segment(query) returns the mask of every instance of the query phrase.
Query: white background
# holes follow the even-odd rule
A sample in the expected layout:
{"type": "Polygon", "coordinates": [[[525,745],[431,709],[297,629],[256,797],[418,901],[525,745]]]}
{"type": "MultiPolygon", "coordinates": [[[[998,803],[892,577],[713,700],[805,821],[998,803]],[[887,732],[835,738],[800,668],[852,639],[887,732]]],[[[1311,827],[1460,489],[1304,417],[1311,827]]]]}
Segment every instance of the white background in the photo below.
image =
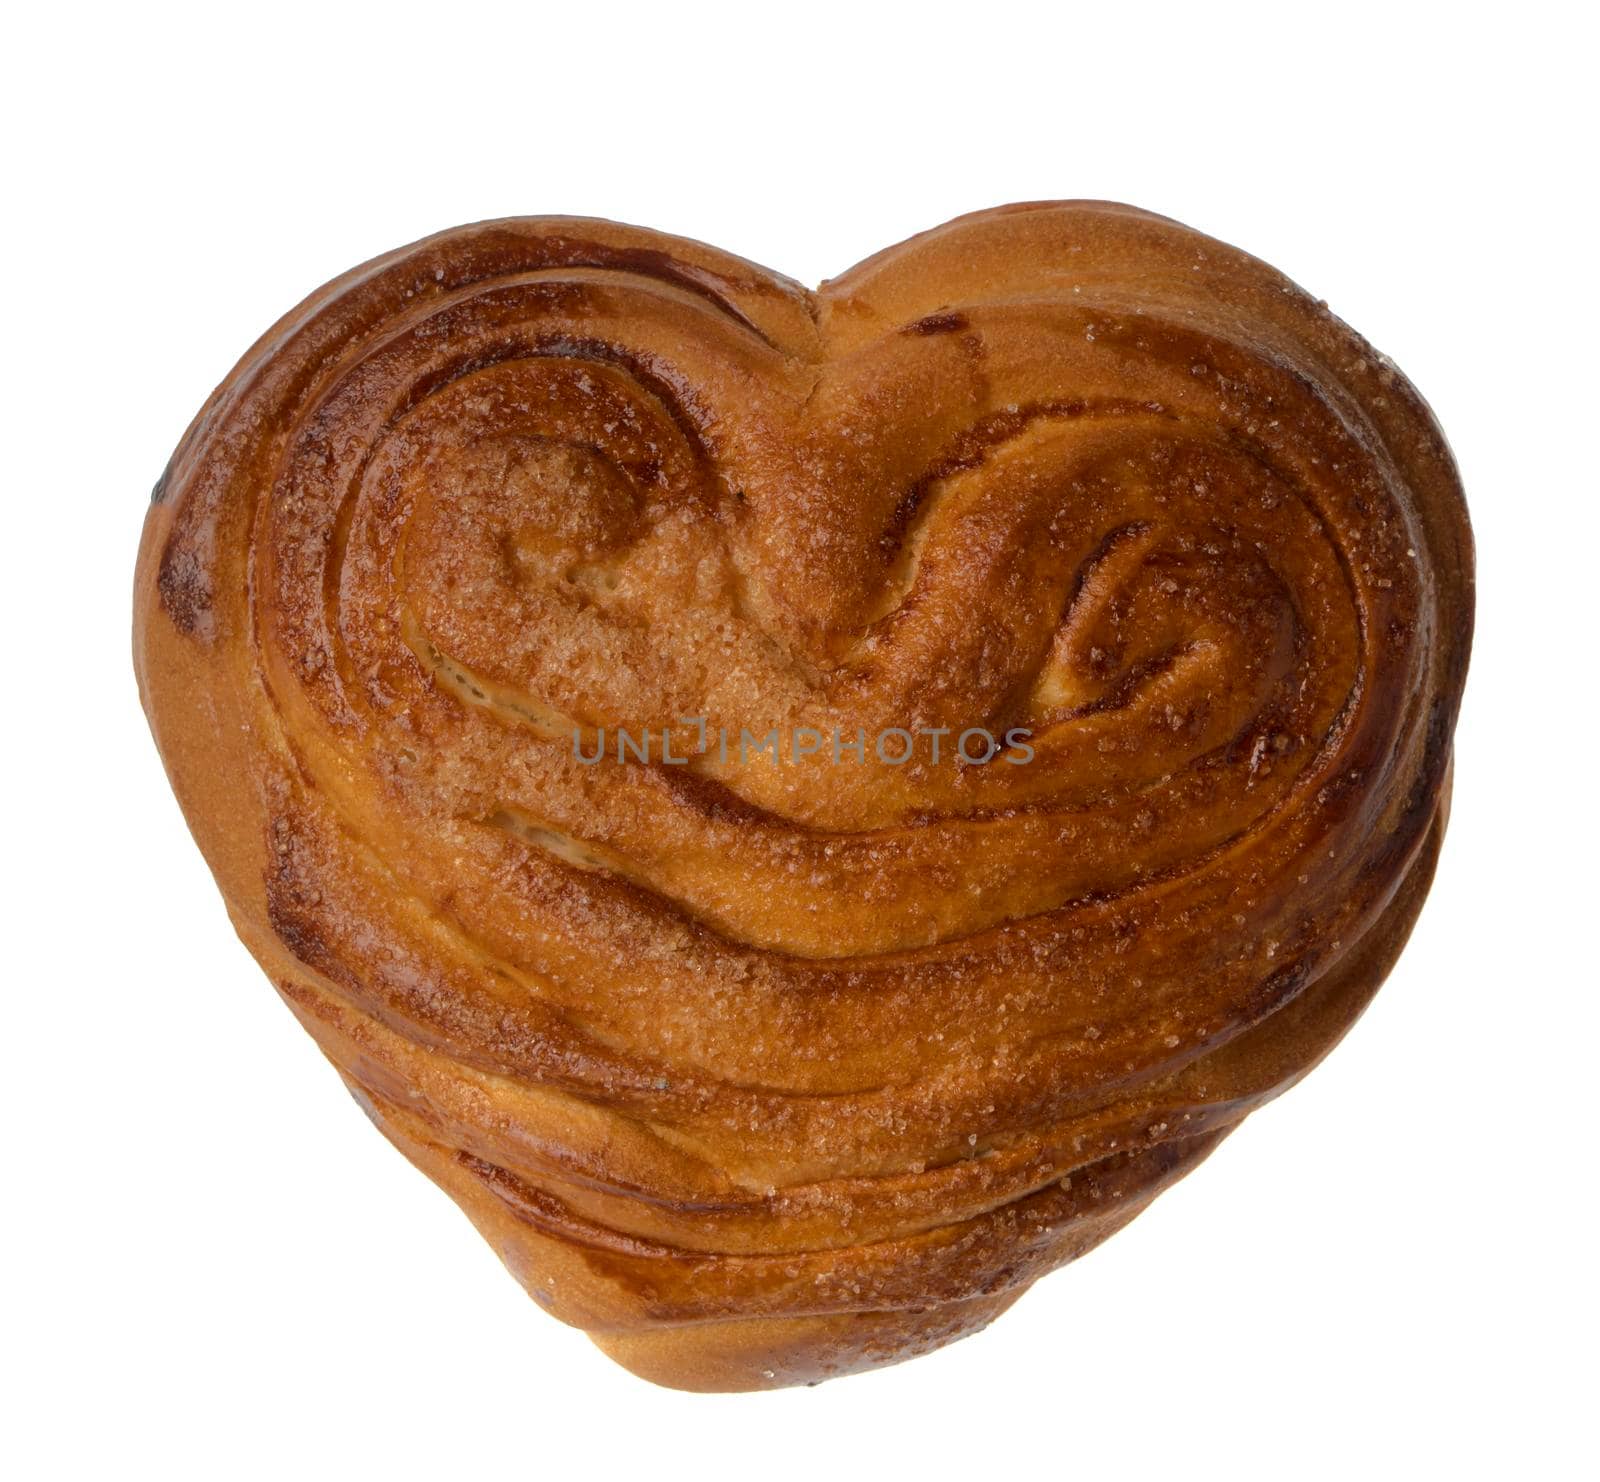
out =
{"type": "Polygon", "coordinates": [[[3,1402],[14,1477],[1009,1477],[1595,1476],[1594,1402],[1595,735],[1595,121],[1576,6],[1304,7],[746,4],[503,6],[24,7],[7,22],[3,560],[6,825],[3,1402]],[[1297,278],[1397,360],[1435,406],[1461,461],[1480,548],[1479,636],[1459,734],[1455,813],[1433,896],[1391,982],[1333,1058],[1104,1249],[1046,1280],[987,1333],[904,1367],[805,1390],[746,1397],[683,1396],[636,1381],[529,1303],[453,1205],[376,1136],[238,944],[168,790],[137,704],[127,650],[132,562],[150,485],[199,402],[264,326],[328,276],[444,225],[510,213],[573,212],[627,219],[711,241],[811,282],[962,210],[1053,195],[1128,199],[1244,246],[1297,278]]]}

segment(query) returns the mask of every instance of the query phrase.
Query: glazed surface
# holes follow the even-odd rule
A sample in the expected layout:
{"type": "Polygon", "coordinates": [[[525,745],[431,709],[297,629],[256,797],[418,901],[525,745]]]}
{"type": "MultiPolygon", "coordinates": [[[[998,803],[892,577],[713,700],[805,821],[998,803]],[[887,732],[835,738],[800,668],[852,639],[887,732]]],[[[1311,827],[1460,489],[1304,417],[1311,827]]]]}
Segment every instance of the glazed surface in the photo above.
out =
{"type": "Polygon", "coordinates": [[[971,215],[878,255],[815,291],[703,245],[595,220],[529,218],[455,229],[375,261],[318,291],[256,344],[195,420],[155,493],[139,562],[135,646],[143,698],[175,788],[245,941],[385,1134],[457,1199],[537,1300],[643,1375],[690,1388],[751,1388],[808,1381],[916,1354],[983,1325],[1040,1275],[1102,1240],[1337,1041],[1389,970],[1425,894],[1442,826],[1472,611],[1470,531],[1450,455],[1425,405],[1389,362],[1272,268],[1165,219],[1107,203],[1047,203],[971,215]],[[951,755],[971,729],[1027,736],[981,765],[951,755]],[[919,738],[908,762],[881,759],[872,739],[891,729],[919,738]],[[615,755],[619,729],[655,742],[649,761],[615,755]]]}

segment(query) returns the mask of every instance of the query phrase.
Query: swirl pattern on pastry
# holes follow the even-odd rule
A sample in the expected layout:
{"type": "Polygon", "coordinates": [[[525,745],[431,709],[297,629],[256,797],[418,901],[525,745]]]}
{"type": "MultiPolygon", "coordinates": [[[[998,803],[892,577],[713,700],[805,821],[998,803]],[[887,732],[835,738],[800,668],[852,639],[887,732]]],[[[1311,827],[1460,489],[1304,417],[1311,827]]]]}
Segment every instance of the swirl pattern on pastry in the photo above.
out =
{"type": "Polygon", "coordinates": [[[137,576],[136,655],[144,700],[171,777],[245,941],[383,1132],[455,1197],[535,1297],[639,1374],[691,1388],[754,1388],[810,1381],[920,1353],[983,1325],[1039,1276],[1108,1236],[1335,1043],[1385,976],[1422,902],[1439,841],[1471,623],[1471,538],[1449,451],[1423,403],[1391,364],[1283,277],[1240,252],[1132,207],[1063,202],[979,212],[878,255],[816,292],[705,246],[594,220],[520,219],[447,231],[332,282],[267,333],[208,402],[156,488],[137,576]],[[971,731],[1013,740],[985,762],[957,749],[971,731]]]}

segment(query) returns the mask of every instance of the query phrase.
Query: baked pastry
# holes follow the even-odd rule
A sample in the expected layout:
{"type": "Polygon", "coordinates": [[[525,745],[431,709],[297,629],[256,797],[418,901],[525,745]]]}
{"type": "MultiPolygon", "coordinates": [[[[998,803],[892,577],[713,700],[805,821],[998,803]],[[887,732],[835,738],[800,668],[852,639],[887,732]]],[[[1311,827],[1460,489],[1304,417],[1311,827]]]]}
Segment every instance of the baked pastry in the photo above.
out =
{"type": "Polygon", "coordinates": [[[1038,1277],[1103,1241],[1319,1059],[1355,1019],[1399,953],[1427,890],[1442,832],[1472,610],[1471,536],[1452,459],[1428,409],[1392,364],[1275,270],[1173,222],[1118,204],[1012,206],[963,218],[869,259],[816,292],[707,246],[597,220],[521,218],[448,231],[337,278],[268,331],[200,411],[156,488],[137,568],[135,650],[142,697],[174,787],[244,941],[382,1132],[457,1201],[536,1300],[639,1375],[680,1388],[739,1390],[809,1382],[925,1352],[987,1324],[1038,1277]]]}

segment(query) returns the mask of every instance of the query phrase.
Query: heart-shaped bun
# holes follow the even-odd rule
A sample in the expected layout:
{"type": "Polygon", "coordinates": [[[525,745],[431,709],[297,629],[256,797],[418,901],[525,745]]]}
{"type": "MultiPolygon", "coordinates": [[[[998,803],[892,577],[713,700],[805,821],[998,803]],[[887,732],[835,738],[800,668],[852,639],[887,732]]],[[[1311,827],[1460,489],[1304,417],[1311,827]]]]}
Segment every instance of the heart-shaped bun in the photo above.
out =
{"type": "Polygon", "coordinates": [[[206,403],[157,487],[138,563],[135,650],[144,703],[175,789],[245,942],[383,1133],[456,1199],[536,1300],[642,1376],[691,1389],[748,1389],[809,1382],[923,1353],[986,1324],[1041,1275],[1090,1249],[1201,1160],[1246,1114],[1302,1076],[1350,1026],[1393,963],[1426,893],[1440,837],[1473,606],[1469,526],[1449,452],[1425,405],[1389,361],[1273,269],[1170,221],[1120,205],[1063,202],[980,212],[883,252],[815,292],[704,245],[594,220],[525,218],[448,231],[336,279],[272,328],[206,403]]]}

